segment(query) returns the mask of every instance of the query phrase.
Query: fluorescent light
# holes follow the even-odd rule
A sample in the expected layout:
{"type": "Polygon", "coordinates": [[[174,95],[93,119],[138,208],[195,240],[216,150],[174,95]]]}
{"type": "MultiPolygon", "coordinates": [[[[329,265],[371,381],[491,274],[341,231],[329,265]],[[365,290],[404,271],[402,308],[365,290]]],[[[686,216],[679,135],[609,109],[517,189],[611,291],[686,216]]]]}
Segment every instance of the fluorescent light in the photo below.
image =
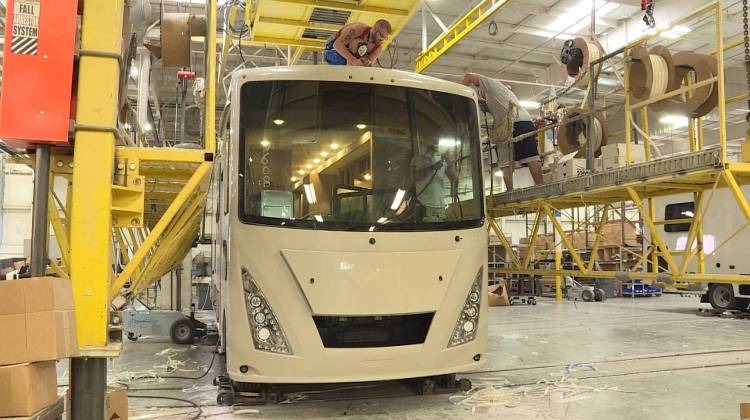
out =
{"type": "Polygon", "coordinates": [[[675,39],[692,31],[690,27],[679,25],[664,30],[661,35],[667,38],[671,39],[675,39]]]}
{"type": "Polygon", "coordinates": [[[290,181],[293,182],[297,182],[298,180],[298,178],[293,176],[293,177],[290,178],[290,181]]]}
{"type": "Polygon", "coordinates": [[[674,129],[689,126],[689,118],[685,116],[679,115],[664,115],[659,121],[663,124],[669,126],[670,129],[674,129]]]}
{"type": "Polygon", "coordinates": [[[330,154],[326,151],[322,151],[320,154],[321,156],[325,158],[326,157],[330,154]]]}
{"type": "Polygon", "coordinates": [[[524,108],[529,108],[533,109],[538,108],[540,107],[540,103],[536,101],[528,100],[519,100],[519,105],[524,108]]]}
{"type": "Polygon", "coordinates": [[[324,220],[322,216],[323,215],[314,215],[314,218],[316,221],[321,223],[325,221],[324,220]]]}
{"type": "Polygon", "coordinates": [[[367,125],[365,124],[357,124],[356,127],[357,128],[360,130],[363,130],[367,128],[367,125]]]}
{"type": "Polygon", "coordinates": [[[284,124],[285,124],[285,120],[278,118],[279,119],[274,119],[273,122],[275,125],[280,126],[284,124]]]}
{"type": "Polygon", "coordinates": [[[321,162],[321,160],[317,158],[315,158],[314,160],[313,158],[313,163],[316,164],[322,163],[321,162]]]}
{"type": "Polygon", "coordinates": [[[312,169],[313,167],[313,165],[311,164],[307,164],[304,166],[308,169],[312,169]]]}
{"type": "Polygon", "coordinates": [[[406,193],[406,191],[401,189],[398,189],[394,198],[394,200],[391,206],[391,210],[397,210],[400,206],[403,200],[406,193]]]}
{"type": "MultiPolygon", "coordinates": [[[[572,8],[569,9],[548,25],[546,26],[546,30],[534,32],[536,35],[549,38],[556,35],[561,31],[566,30],[567,34],[565,33],[557,35],[557,38],[564,39],[569,38],[580,30],[590,24],[591,4],[591,0],[582,0],[572,8]],[[573,26],[570,25],[575,22],[573,26]]],[[[614,2],[605,2],[605,0],[596,0],[595,5],[597,18],[604,17],[618,7],[618,3],[614,2]]]]}
{"type": "Polygon", "coordinates": [[[455,139],[449,138],[441,138],[439,141],[439,146],[442,147],[456,147],[461,145],[461,142],[455,139]]]}
{"type": "Polygon", "coordinates": [[[330,146],[331,148],[335,150],[339,148],[339,145],[336,143],[332,143],[330,146]]]}
{"type": "Polygon", "coordinates": [[[304,184],[304,186],[303,186],[306,198],[309,204],[315,204],[317,201],[315,193],[314,185],[312,184],[304,184]]]}
{"type": "Polygon", "coordinates": [[[367,181],[370,181],[372,178],[371,174],[367,173],[364,175],[364,179],[367,181]]]}
{"type": "Polygon", "coordinates": [[[147,122],[143,124],[142,127],[145,132],[150,132],[152,129],[152,125],[148,122],[147,122]]]}
{"type": "Polygon", "coordinates": [[[303,169],[300,169],[298,172],[299,175],[303,175],[307,172],[303,169]]]}
{"type": "Polygon", "coordinates": [[[269,147],[271,143],[267,140],[262,140],[260,143],[261,146],[265,148],[269,147]]]}

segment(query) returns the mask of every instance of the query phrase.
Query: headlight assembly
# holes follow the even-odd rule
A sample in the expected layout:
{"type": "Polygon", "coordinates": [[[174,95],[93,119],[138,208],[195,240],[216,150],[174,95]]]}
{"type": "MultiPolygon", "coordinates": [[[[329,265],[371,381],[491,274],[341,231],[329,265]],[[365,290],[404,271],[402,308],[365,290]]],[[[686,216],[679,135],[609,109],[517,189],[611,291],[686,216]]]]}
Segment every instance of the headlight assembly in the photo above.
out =
{"type": "Polygon", "coordinates": [[[243,266],[242,271],[242,281],[244,292],[244,299],[252,336],[255,348],[258,350],[282,354],[292,354],[292,351],[284,332],[267,300],[248,271],[243,266]]]}

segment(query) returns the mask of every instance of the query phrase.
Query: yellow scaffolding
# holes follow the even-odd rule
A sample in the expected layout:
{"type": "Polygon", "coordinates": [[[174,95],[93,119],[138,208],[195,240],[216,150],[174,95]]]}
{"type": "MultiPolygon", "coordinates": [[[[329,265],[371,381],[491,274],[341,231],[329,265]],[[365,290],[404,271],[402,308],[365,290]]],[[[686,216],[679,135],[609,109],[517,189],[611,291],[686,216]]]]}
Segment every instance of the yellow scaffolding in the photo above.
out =
{"type": "MultiPolygon", "coordinates": [[[[627,58],[633,48],[644,44],[659,34],[648,35],[630,43],[621,49],[591,63],[591,67],[616,56],[623,56],[625,64],[625,106],[626,126],[624,132],[626,151],[625,169],[601,172],[601,175],[626,173],[632,174],[644,165],[634,167],[631,152],[633,140],[631,112],[639,111],[645,145],[649,145],[648,109],[651,104],[714,83],[718,86],[719,147],[714,153],[704,147],[701,119],[691,121],[689,127],[690,155],[682,155],[688,160],[691,156],[716,157],[708,164],[674,172],[663,172],[594,186],[567,191],[562,188],[543,196],[513,192],[495,195],[487,199],[488,213],[492,219],[520,214],[537,213],[537,224],[541,214],[549,217],[573,260],[575,269],[534,268],[530,251],[521,263],[509,243],[506,247],[510,255],[505,267],[493,269],[496,274],[513,275],[564,276],[595,278],[613,278],[617,272],[595,269],[598,257],[597,249],[603,238],[603,227],[608,209],[614,203],[631,201],[640,212],[652,242],[644,254],[633,253],[638,260],[632,270],[637,271],[650,259],[650,268],[636,274],[640,278],[655,280],[669,279],[693,283],[749,283],[747,276],[735,274],[705,274],[705,254],[702,243],[704,218],[717,188],[725,187],[731,191],[738,207],[748,222],[736,230],[719,248],[735,237],[750,224],[750,205],[740,186],[750,184],[750,163],[727,161],[726,105],[746,99],[747,95],[725,98],[724,51],[743,44],[739,41],[725,44],[721,1],[707,5],[672,23],[670,27],[702,17],[712,18],[715,22],[716,55],[718,72],[716,76],[637,103],[631,103],[629,89],[627,85],[630,62],[627,58]],[[603,216],[595,234],[594,251],[586,264],[567,239],[566,233],[554,217],[553,211],[595,205],[604,207],[603,216]],[[668,220],[657,220],[654,198],[692,191],[696,210],[692,219],[668,220]],[[691,223],[684,252],[669,249],[658,227],[675,223],[691,223]],[[695,259],[697,270],[691,271],[688,266],[695,259]],[[666,261],[666,267],[659,267],[659,257],[666,261]]],[[[647,162],[654,162],[648,146],[645,151],[647,162]]],[[[535,226],[529,242],[533,244],[539,229],[535,226]]],[[[542,186],[536,186],[525,190],[551,191],[542,186]]]]}
{"type": "Polygon", "coordinates": [[[77,332],[82,357],[113,357],[119,354],[121,342],[111,340],[110,306],[116,296],[133,297],[182,261],[197,236],[202,219],[216,148],[216,0],[208,0],[208,24],[206,42],[206,70],[205,135],[202,150],[126,147],[118,146],[117,114],[121,58],[122,28],[124,8],[123,0],[86,2],[83,11],[75,145],[73,150],[58,149],[53,151],[51,162],[51,185],[62,178],[67,186],[64,197],[50,188],[48,217],[61,252],[60,261],[50,261],[48,272],[71,280],[77,311],[77,332]]]}

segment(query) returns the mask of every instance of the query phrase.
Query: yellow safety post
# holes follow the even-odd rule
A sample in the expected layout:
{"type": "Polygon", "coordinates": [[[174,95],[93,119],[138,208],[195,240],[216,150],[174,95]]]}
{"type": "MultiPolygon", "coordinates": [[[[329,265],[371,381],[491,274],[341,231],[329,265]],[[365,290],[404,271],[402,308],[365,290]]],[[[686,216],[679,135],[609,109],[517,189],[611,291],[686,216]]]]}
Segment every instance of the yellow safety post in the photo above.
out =
{"type": "Polygon", "coordinates": [[[114,168],[116,123],[119,92],[123,14],[123,0],[84,1],[83,11],[77,97],[77,127],[75,139],[71,217],[71,256],[70,274],[77,312],[77,333],[82,356],[86,356],[91,348],[97,353],[107,345],[108,313],[110,298],[108,291],[112,276],[111,256],[112,242],[112,220],[110,212],[112,205],[112,180],[114,168]]]}
{"type": "Polygon", "coordinates": [[[558,244],[555,248],[555,268],[556,272],[555,281],[555,297],[557,301],[561,301],[563,299],[562,292],[562,276],[560,275],[562,254],[561,246],[558,244]]]}
{"type": "Polygon", "coordinates": [[[727,159],[726,106],[725,79],[724,50],[723,23],[723,18],[721,5],[721,1],[716,3],[715,11],[716,27],[717,53],[717,66],[718,74],[716,77],[718,85],[718,90],[719,96],[718,100],[719,114],[719,137],[721,148],[721,163],[726,165],[727,159]]]}
{"type": "Polygon", "coordinates": [[[649,121],[648,110],[646,106],[641,109],[641,127],[645,134],[644,136],[644,145],[645,159],[647,162],[651,160],[651,155],[650,144],[651,146],[650,137],[649,121]]]}
{"type": "Polygon", "coordinates": [[[631,60],[629,49],[625,49],[624,56],[624,77],[623,81],[624,85],[625,103],[625,133],[626,155],[626,165],[631,165],[632,153],[631,147],[632,141],[632,110],[635,108],[631,108],[630,89],[630,82],[629,84],[631,60]]]}

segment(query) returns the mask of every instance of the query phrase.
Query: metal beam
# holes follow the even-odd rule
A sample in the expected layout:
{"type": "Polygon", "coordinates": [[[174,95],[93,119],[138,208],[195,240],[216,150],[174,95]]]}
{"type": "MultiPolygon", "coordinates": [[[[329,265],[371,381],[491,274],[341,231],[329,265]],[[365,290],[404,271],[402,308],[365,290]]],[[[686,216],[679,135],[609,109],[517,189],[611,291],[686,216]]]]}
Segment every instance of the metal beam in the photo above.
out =
{"type": "Polygon", "coordinates": [[[322,50],[326,42],[322,40],[309,40],[301,39],[281,38],[262,36],[256,36],[251,40],[246,43],[244,41],[243,44],[256,45],[266,45],[271,44],[287,46],[300,47],[317,50],[322,50]]]}
{"type": "Polygon", "coordinates": [[[310,28],[311,29],[315,29],[326,30],[334,32],[338,31],[341,27],[341,25],[330,24],[298,20],[261,16],[259,18],[259,23],[263,23],[280,25],[294,27],[304,29],[310,28]]]}
{"type": "Polygon", "coordinates": [[[271,0],[278,3],[292,4],[309,7],[317,7],[336,10],[371,13],[383,15],[400,16],[404,17],[410,15],[408,10],[384,7],[358,5],[358,4],[326,0],[271,0]]]}
{"type": "Polygon", "coordinates": [[[434,40],[430,46],[417,57],[415,72],[420,73],[447,52],[488,18],[492,15],[508,2],[508,0],[482,0],[478,5],[473,8],[463,17],[457,21],[435,40],[434,40]]]}

